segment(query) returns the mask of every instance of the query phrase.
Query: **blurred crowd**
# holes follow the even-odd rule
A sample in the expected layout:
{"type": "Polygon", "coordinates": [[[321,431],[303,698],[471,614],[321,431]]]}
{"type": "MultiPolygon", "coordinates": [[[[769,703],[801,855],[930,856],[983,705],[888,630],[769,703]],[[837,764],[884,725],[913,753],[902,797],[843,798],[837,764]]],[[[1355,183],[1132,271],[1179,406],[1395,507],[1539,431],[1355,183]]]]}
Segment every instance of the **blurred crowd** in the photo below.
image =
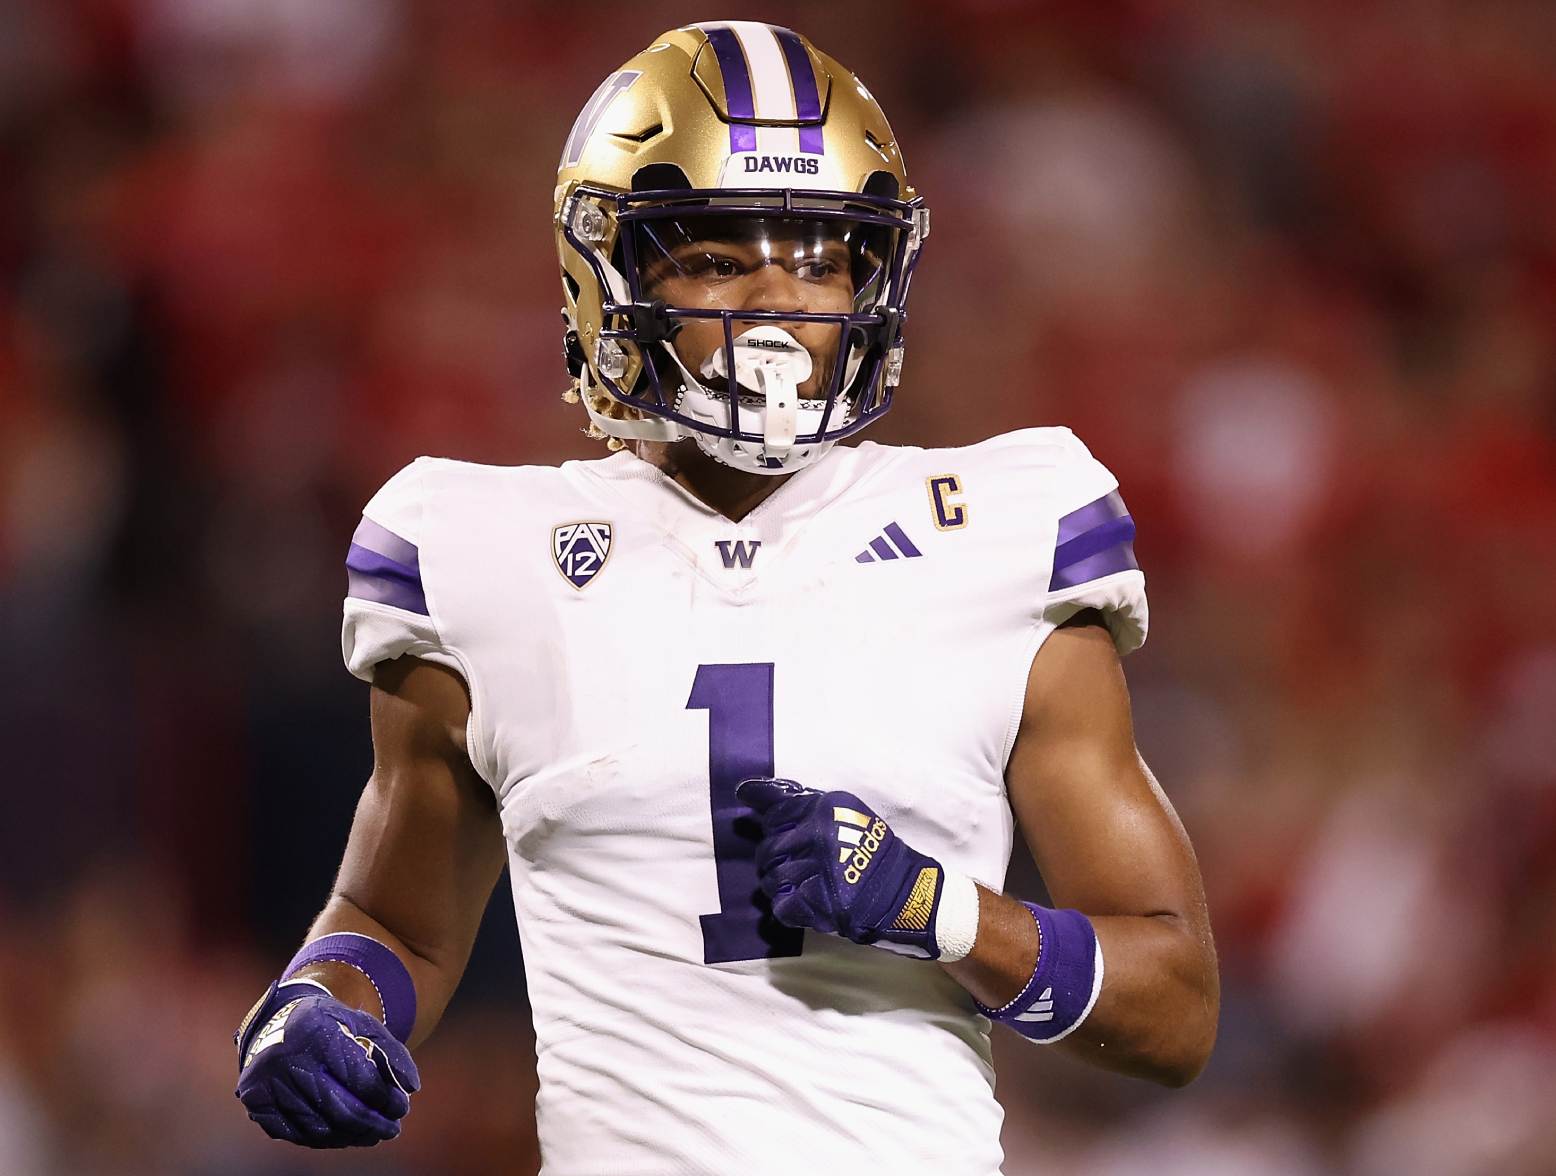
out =
{"type": "MultiPolygon", "coordinates": [[[[1225,983],[1220,1043],[1203,1078],[1179,1093],[1092,1073],[1001,1033],[998,1048],[1009,1173],[1535,1176],[1556,1165],[1556,397],[1556,10],[1548,0],[1047,0],[851,6],[802,0],[778,11],[737,1],[716,15],[781,19],[857,70],[888,111],[935,224],[914,291],[904,387],[877,440],[957,444],[1029,424],[1068,423],[1117,474],[1138,523],[1155,624],[1149,644],[1128,663],[1141,746],[1190,829],[1208,886],[1225,983]]],[[[275,1176],[326,1171],[486,1176],[535,1170],[533,1047],[510,905],[499,890],[466,987],[421,1059],[425,1085],[401,1141],[368,1154],[318,1156],[266,1141],[233,1101],[232,1029],[323,901],[369,758],[365,689],[338,664],[341,559],[359,507],[388,474],[420,452],[511,464],[598,455],[565,404],[550,203],[559,144],[599,79],[665,28],[715,14],[664,2],[549,5],[476,0],[0,0],[0,775],[0,1171],[10,1176],[275,1176]]],[[[1036,872],[1018,860],[1011,888],[1038,895],[1036,872]]]]}

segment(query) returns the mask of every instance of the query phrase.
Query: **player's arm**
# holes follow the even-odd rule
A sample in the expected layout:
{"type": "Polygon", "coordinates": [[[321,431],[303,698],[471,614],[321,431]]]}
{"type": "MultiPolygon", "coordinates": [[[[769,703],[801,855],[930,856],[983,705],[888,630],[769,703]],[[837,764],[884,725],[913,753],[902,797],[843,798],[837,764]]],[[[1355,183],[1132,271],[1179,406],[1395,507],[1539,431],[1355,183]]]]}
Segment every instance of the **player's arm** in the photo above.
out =
{"type": "Polygon", "coordinates": [[[1023,718],[1007,773],[1008,792],[1054,900],[1064,909],[1045,908],[996,894],[902,841],[866,801],[848,791],[822,792],[772,777],[743,781],[737,795],[754,809],[763,833],[755,854],[759,880],[778,920],[942,964],[989,1013],[1034,1041],[1059,1043],[1087,1061],[1171,1085],[1184,1085],[1202,1069],[1214,1040],[1218,1009],[1218,978],[1200,877],[1185,832],[1135,750],[1127,692],[1112,641],[1101,624],[1079,620],[1051,634],[1030,670],[1023,718]]]}
{"type": "MultiPolygon", "coordinates": [[[[1204,1067],[1215,1039],[1219,1004],[1218,973],[1202,882],[1188,835],[1136,750],[1127,689],[1113,642],[1094,611],[1053,632],[1032,664],[1020,729],[1007,770],[1007,793],[1055,905],[1087,915],[1105,964],[1093,1007],[1060,1045],[1075,1056],[1094,1064],[1172,1085],[1186,1084],[1204,1067]]],[[[1019,996],[1033,975],[1039,951],[1039,926],[1028,906],[979,887],[979,929],[968,957],[945,966],[982,1004],[998,1009],[1019,996]]],[[[1055,940],[1074,933],[1068,924],[1059,923],[1055,940]]]]}
{"type": "Polygon", "coordinates": [[[436,1025],[465,968],[484,909],[504,862],[504,845],[494,799],[471,765],[464,743],[469,705],[462,680],[441,666],[404,656],[376,667],[371,698],[374,770],[360,801],[332,896],[311,928],[303,951],[240,1027],[240,1098],[256,1121],[272,1136],[317,1147],[368,1145],[393,1136],[419,1081],[406,1046],[423,1040],[436,1025]]]}
{"type": "MultiPolygon", "coordinates": [[[[474,770],[464,745],[470,706],[463,682],[452,672],[432,663],[404,657],[377,666],[370,697],[375,768],[361,797],[332,895],[307,934],[310,941],[335,932],[355,932],[373,937],[396,951],[411,975],[416,991],[416,1025],[406,1044],[417,1045],[433,1031],[464,972],[485,907],[506,860],[494,795],[474,770]]],[[[342,1002],[382,1018],[380,998],[365,975],[345,963],[311,963],[299,974],[320,979],[342,1002]]]]}

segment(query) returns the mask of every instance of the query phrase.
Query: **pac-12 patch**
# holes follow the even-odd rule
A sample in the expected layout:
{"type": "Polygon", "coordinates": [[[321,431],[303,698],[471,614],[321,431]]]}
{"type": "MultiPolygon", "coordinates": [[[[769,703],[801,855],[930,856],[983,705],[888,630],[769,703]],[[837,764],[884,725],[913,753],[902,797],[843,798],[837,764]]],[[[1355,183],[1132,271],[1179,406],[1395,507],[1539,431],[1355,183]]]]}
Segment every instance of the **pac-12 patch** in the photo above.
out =
{"type": "Polygon", "coordinates": [[[608,558],[611,548],[613,529],[611,523],[590,521],[563,524],[553,528],[552,537],[553,558],[560,573],[577,589],[582,589],[598,574],[608,558]]]}

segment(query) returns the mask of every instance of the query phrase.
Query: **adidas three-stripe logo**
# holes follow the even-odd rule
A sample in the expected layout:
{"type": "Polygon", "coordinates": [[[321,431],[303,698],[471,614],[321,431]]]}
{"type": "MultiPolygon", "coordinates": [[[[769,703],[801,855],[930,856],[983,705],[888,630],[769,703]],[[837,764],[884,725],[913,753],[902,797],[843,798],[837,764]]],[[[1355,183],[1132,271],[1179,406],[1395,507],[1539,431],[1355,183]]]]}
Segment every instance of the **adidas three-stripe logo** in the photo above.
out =
{"type": "Polygon", "coordinates": [[[857,884],[881,847],[887,835],[887,826],[883,820],[844,806],[834,806],[833,811],[839,843],[839,864],[845,863],[844,880],[851,885],[857,884]]]}
{"type": "Polygon", "coordinates": [[[839,862],[845,862],[859,845],[870,822],[866,815],[850,808],[834,805],[833,814],[838,826],[837,833],[839,841],[839,862]]]}
{"type": "Polygon", "coordinates": [[[1054,1020],[1054,1002],[1052,998],[1052,990],[1051,986],[1044,989],[1037,999],[1028,1010],[1018,1015],[1013,1019],[1023,1022],[1044,1022],[1054,1020]]]}
{"type": "Polygon", "coordinates": [[[855,560],[860,563],[894,560],[900,557],[911,558],[919,557],[923,554],[895,521],[886,525],[881,535],[871,540],[868,548],[856,555],[855,560]]]}

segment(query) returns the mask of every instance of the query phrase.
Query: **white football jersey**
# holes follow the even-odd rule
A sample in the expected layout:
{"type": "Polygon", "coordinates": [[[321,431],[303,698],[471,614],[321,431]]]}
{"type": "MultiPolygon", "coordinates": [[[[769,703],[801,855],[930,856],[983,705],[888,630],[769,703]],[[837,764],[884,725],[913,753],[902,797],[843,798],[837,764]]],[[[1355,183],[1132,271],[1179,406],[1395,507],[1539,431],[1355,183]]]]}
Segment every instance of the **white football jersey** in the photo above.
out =
{"type": "Polygon", "coordinates": [[[370,681],[375,663],[409,654],[452,667],[470,687],[470,758],[498,797],[537,1037],[539,1133],[548,1176],[784,1174],[806,1164],[836,1170],[987,1176],[999,1172],[1002,1111],[994,1098],[988,1023],[939,965],[775,924],[756,898],[753,828],[733,791],[744,777],[777,773],[819,790],[850,789],[875,808],[911,846],[999,891],[1011,852],[1012,818],[1003,781],[1033,656],[1052,629],[1082,607],[1102,610],[1121,653],[1142,643],[1148,619],[1118,483],[1066,428],[1027,429],[964,448],[842,447],[795,475],[740,523],[723,518],[632,453],[550,467],[493,467],[423,457],[394,476],[368,505],[351,550],[342,650],[351,672],[370,681]]]}

